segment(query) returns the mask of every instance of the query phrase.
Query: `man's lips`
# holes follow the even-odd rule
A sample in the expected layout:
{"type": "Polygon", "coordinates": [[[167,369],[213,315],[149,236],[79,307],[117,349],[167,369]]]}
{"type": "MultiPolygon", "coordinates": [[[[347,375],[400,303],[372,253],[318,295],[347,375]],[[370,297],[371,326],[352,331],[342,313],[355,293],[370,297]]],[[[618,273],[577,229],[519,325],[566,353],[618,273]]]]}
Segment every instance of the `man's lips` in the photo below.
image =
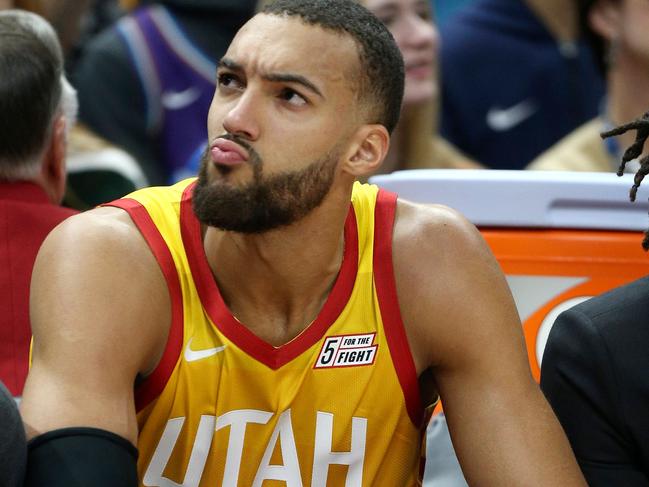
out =
{"type": "Polygon", "coordinates": [[[210,152],[212,160],[214,163],[232,166],[244,163],[248,160],[249,156],[248,152],[241,146],[232,141],[225,139],[218,139],[212,144],[210,152]]]}

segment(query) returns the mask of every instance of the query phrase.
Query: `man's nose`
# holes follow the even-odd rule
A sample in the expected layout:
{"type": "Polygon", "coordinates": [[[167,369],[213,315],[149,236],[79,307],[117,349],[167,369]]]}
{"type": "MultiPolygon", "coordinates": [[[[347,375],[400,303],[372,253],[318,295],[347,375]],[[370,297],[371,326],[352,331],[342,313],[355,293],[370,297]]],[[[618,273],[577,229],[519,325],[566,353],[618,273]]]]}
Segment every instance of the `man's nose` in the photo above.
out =
{"type": "Polygon", "coordinates": [[[259,137],[260,128],[258,119],[261,100],[256,99],[253,93],[246,91],[236,99],[224,119],[223,124],[224,129],[229,133],[253,141],[259,137]]]}

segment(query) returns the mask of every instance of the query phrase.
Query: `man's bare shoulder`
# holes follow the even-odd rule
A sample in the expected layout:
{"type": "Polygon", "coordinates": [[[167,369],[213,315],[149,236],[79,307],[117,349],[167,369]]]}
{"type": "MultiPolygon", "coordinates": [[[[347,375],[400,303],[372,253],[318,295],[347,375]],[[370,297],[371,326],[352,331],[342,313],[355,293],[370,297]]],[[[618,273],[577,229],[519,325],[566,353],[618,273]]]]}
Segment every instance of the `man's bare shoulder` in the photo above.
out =
{"type": "MultiPolygon", "coordinates": [[[[78,268],[78,277],[85,276],[92,278],[93,274],[119,279],[119,273],[129,269],[138,268],[142,273],[138,275],[143,279],[156,274],[158,266],[145,239],[127,212],[117,207],[101,207],[72,216],[60,223],[46,238],[38,254],[36,265],[45,265],[51,270],[63,266],[67,267],[74,266],[78,268]],[[148,268],[152,272],[146,272],[148,268]]],[[[135,280],[131,283],[135,288],[140,281],[135,280]]]]}
{"type": "Polygon", "coordinates": [[[428,263],[437,267],[441,265],[463,266],[466,261],[466,250],[478,250],[485,249],[484,241],[476,227],[457,211],[447,206],[435,204],[419,204],[399,199],[394,230],[394,244],[395,252],[408,261],[423,259],[428,263]]]}
{"type": "Polygon", "coordinates": [[[101,207],[71,216],[58,225],[50,234],[46,240],[48,246],[63,245],[72,249],[77,249],[81,247],[90,246],[94,249],[103,249],[110,250],[114,244],[120,245],[130,245],[139,241],[144,244],[139,231],[127,212],[119,208],[113,207],[101,207]]]}
{"type": "Polygon", "coordinates": [[[117,208],[99,208],[69,218],[54,229],[44,242],[37,257],[32,278],[30,308],[35,345],[42,339],[57,343],[56,330],[63,330],[71,336],[82,337],[86,343],[102,342],[108,336],[125,338],[137,336],[145,343],[149,343],[138,366],[146,369],[155,359],[154,355],[166,333],[162,326],[169,321],[169,297],[164,278],[155,258],[143,237],[126,212],[117,208]]]}
{"type": "Polygon", "coordinates": [[[462,284],[466,278],[466,273],[473,268],[494,262],[493,257],[477,228],[457,211],[444,205],[418,204],[399,199],[394,227],[393,244],[393,257],[396,276],[407,287],[420,288],[422,293],[426,292],[433,298],[455,292],[457,286],[462,284]]]}
{"type": "Polygon", "coordinates": [[[491,309],[495,315],[515,324],[517,320],[512,298],[499,265],[477,228],[457,211],[442,205],[422,205],[399,200],[393,238],[393,257],[397,289],[402,313],[413,351],[414,356],[420,370],[444,360],[444,354],[457,345],[456,340],[472,332],[470,328],[478,324],[477,308],[484,312],[491,309]]]}
{"type": "Polygon", "coordinates": [[[33,291],[39,295],[48,296],[47,288],[54,285],[62,296],[72,299],[76,295],[95,305],[107,300],[104,294],[110,289],[114,290],[109,294],[114,298],[121,294],[119,290],[124,286],[132,293],[150,294],[157,288],[164,289],[163,276],[152,252],[136,225],[125,210],[112,207],[102,207],[79,214],[69,218],[57,226],[48,236],[41,247],[36,260],[32,282],[33,291]]]}

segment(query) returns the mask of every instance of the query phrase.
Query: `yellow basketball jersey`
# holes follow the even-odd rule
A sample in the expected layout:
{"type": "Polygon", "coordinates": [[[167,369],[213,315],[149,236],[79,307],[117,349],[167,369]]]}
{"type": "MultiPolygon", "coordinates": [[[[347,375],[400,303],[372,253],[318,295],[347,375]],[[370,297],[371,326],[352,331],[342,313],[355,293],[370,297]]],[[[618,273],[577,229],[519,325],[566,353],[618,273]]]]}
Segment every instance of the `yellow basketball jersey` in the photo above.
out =
{"type": "Polygon", "coordinates": [[[144,189],[110,204],[127,210],[154,252],[167,281],[172,303],[172,323],[164,355],[157,369],[136,388],[139,432],[139,478],[142,486],[233,487],[419,486],[421,441],[424,421],[416,373],[399,312],[393,275],[391,249],[396,197],[373,186],[356,183],[345,227],[345,250],[340,272],[327,300],[315,321],[293,340],[277,348],[255,336],[232,315],[224,303],[204,253],[200,224],[190,207],[194,180],[186,180],[171,187],[144,189]]]}

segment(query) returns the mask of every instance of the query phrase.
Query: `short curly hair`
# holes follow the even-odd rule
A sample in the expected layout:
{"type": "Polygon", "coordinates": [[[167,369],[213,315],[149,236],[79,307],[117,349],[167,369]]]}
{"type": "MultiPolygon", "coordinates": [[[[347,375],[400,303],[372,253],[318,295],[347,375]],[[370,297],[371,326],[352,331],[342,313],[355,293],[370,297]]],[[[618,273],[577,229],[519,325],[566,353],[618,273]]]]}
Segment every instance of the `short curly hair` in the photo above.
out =
{"type": "Polygon", "coordinates": [[[345,33],[353,38],[359,48],[360,68],[360,79],[359,100],[367,104],[372,123],[381,123],[392,133],[397,123],[400,114],[404,88],[404,65],[402,56],[390,32],[375,16],[364,7],[351,0],[278,0],[265,6],[260,13],[281,16],[298,17],[306,24],[318,26],[326,30],[345,33]]]}

